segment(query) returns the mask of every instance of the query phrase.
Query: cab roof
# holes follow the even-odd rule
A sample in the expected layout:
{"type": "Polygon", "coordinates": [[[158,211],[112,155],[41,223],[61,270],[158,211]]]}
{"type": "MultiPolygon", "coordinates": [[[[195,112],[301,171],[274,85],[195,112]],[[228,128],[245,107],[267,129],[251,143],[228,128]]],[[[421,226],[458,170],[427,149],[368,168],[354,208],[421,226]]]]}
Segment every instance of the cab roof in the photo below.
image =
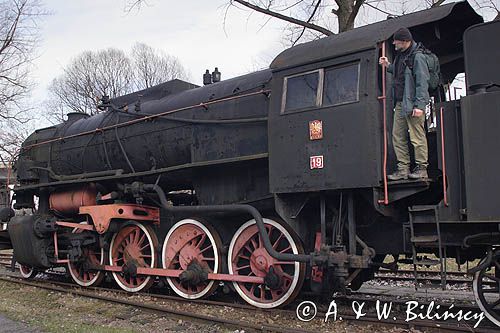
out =
{"type": "Polygon", "coordinates": [[[439,56],[450,48],[450,43],[461,43],[464,30],[470,26],[482,22],[482,19],[467,2],[451,3],[374,23],[320,39],[292,47],[280,53],[271,63],[270,68],[275,71],[352,53],[376,47],[377,43],[390,39],[396,30],[402,27],[406,27],[410,29],[416,41],[420,41],[439,56]],[[450,40],[447,35],[454,37],[450,40]]]}

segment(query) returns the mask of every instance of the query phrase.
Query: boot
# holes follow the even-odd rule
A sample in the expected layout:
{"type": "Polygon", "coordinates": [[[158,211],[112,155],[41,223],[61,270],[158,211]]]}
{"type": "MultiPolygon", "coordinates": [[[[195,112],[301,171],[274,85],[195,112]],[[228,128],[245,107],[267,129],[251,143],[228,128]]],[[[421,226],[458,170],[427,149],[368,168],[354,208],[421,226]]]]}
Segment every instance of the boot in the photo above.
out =
{"type": "Polygon", "coordinates": [[[408,175],[408,178],[413,179],[427,179],[428,177],[427,168],[419,165],[417,165],[413,171],[413,172],[408,175]]]}
{"type": "Polygon", "coordinates": [[[386,177],[390,180],[393,181],[407,179],[409,174],[409,170],[405,168],[398,168],[396,171],[386,177]]]}

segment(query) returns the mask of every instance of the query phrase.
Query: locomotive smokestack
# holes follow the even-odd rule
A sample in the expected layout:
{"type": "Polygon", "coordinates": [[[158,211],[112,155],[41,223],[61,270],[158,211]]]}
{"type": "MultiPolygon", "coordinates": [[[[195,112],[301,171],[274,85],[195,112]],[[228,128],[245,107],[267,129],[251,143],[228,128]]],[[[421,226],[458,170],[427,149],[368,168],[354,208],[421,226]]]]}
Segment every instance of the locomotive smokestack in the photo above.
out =
{"type": "Polygon", "coordinates": [[[220,82],[221,80],[221,73],[218,69],[218,67],[215,67],[215,69],[212,73],[212,81],[213,83],[220,82]]]}
{"type": "Polygon", "coordinates": [[[81,119],[85,119],[89,117],[90,117],[90,115],[85,113],[79,112],[71,112],[67,114],[67,118],[66,122],[71,122],[69,123],[75,122],[81,119]]]}
{"type": "Polygon", "coordinates": [[[203,76],[203,83],[204,85],[208,85],[212,83],[212,76],[207,68],[206,71],[204,75],[203,76]]]}

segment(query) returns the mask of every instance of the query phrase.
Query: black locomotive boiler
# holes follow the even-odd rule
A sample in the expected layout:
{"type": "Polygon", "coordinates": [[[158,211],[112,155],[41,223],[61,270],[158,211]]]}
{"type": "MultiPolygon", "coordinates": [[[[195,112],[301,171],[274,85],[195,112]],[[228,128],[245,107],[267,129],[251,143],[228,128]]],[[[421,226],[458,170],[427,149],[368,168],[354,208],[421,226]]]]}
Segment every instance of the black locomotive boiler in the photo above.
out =
{"type": "Polygon", "coordinates": [[[169,288],[182,297],[195,299],[233,290],[254,307],[271,308],[291,302],[302,289],[329,297],[333,291],[359,288],[379,267],[390,265],[383,259],[393,257],[392,267],[405,260],[417,265],[434,263],[422,260],[420,253],[434,253],[442,270],[445,258],[456,258],[458,262],[482,259],[475,272],[474,286],[477,299],[490,319],[499,324],[499,315],[487,294],[499,294],[498,289],[489,289],[491,279],[500,279],[500,270],[490,268],[499,265],[500,209],[496,195],[500,182],[498,172],[500,143],[497,128],[500,123],[499,45],[490,42],[500,33],[500,22],[485,23],[465,1],[398,17],[290,48],[276,57],[269,69],[199,87],[177,79],[137,93],[102,102],[102,112],[92,117],[73,113],[60,125],[38,130],[24,142],[16,166],[15,209],[39,207],[31,215],[13,216],[9,211],[2,214],[8,221],[8,235],[16,257],[26,277],[47,268],[65,265],[75,282],[83,286],[97,285],[109,273],[122,289],[133,292],[147,289],[159,278],[166,278],[169,288]],[[458,73],[466,73],[467,95],[459,100],[446,100],[444,86],[433,96],[432,108],[428,114],[429,180],[387,182],[386,175],[395,161],[389,139],[393,112],[389,88],[391,78],[377,62],[382,53],[394,57],[391,36],[400,27],[409,27],[415,38],[438,55],[444,82],[452,81],[458,73]]]}

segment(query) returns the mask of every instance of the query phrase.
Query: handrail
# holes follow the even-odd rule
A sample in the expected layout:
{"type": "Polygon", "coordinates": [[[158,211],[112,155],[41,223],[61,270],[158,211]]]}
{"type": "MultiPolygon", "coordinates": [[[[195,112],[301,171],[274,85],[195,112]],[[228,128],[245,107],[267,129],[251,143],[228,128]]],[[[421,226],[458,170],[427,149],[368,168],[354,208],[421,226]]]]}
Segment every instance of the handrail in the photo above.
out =
{"type": "Polygon", "coordinates": [[[195,108],[200,107],[207,109],[209,105],[223,102],[235,99],[261,94],[267,94],[271,91],[263,89],[257,91],[245,94],[232,96],[215,100],[188,106],[166,111],[156,114],[150,115],[137,119],[132,120],[117,124],[94,129],[64,137],[59,137],[21,147],[24,151],[34,147],[54,142],[61,141],[71,138],[82,136],[99,132],[103,132],[106,130],[117,128],[124,127],[137,123],[144,122],[170,114],[177,112],[191,109],[195,108]]]}
{"type": "Polygon", "coordinates": [[[447,193],[447,187],[446,168],[445,151],[444,132],[443,113],[444,107],[440,107],[440,118],[441,138],[441,152],[442,158],[443,186],[444,202],[445,206],[448,206],[447,193]]]}
{"type": "MultiPolygon", "coordinates": [[[[388,194],[387,171],[387,130],[386,107],[386,68],[387,70],[385,63],[382,66],[382,95],[377,98],[382,101],[383,111],[383,138],[384,144],[383,161],[383,165],[384,199],[378,200],[378,204],[383,203],[384,205],[388,205],[388,194]]],[[[381,45],[382,51],[382,57],[385,57],[386,42],[384,40],[381,45]]]]}

